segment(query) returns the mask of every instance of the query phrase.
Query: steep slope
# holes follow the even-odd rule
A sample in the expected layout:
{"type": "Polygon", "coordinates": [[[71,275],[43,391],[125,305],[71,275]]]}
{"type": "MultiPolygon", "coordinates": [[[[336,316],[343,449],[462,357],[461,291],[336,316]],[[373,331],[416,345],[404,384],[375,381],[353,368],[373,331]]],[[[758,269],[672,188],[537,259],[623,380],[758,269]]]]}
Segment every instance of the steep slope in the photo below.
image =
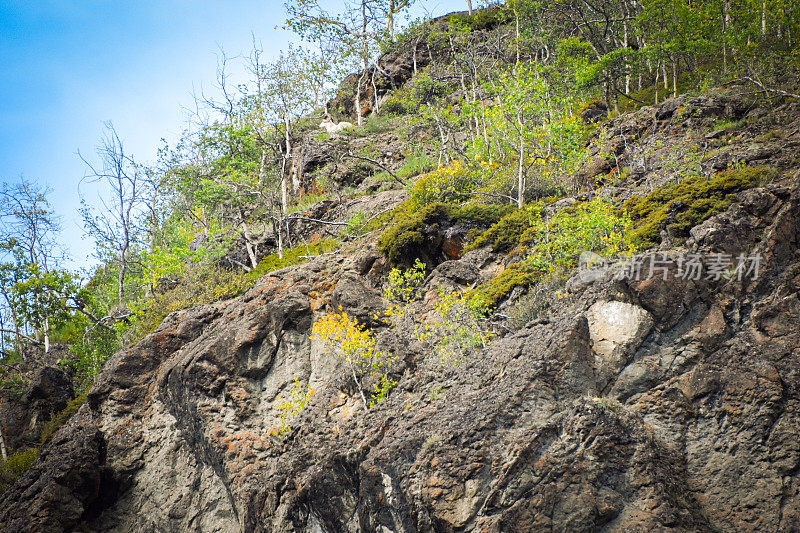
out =
{"type": "MultiPolygon", "coordinates": [[[[0,520],[6,531],[492,531],[794,530],[800,528],[800,366],[800,178],[790,151],[800,143],[797,104],[759,109],[739,98],[715,94],[693,99],[683,97],[615,119],[609,126],[613,149],[600,150],[583,171],[583,180],[611,179],[613,168],[631,167],[631,177],[606,185],[602,193],[622,200],[651,192],[671,179],[669,163],[686,152],[686,140],[705,142],[709,150],[701,165],[767,164],[778,170],[774,183],[738,192],[724,211],[693,227],[685,244],[664,229],[658,254],[642,257],[641,272],[656,268],[657,276],[624,277],[622,264],[589,276],[573,271],[563,294],[547,294],[546,313],[491,344],[482,355],[444,367],[423,351],[411,331],[392,329],[373,319],[381,347],[399,356],[391,371],[400,381],[385,402],[365,411],[342,363],[309,337],[313,322],[327,310],[340,308],[367,321],[386,306],[380,289],[389,266],[368,238],[305,264],[269,274],[240,298],[171,314],[155,332],[110,360],[79,413],[53,437],[31,469],[1,498],[0,520]],[[687,278],[679,273],[678,257],[761,256],[758,275],[687,278]],[[280,415],[273,402],[290,390],[296,376],[317,390],[286,438],[274,434],[280,415]],[[725,128],[698,137],[687,134],[720,119],[746,116],[754,123],[767,118],[778,133],[755,143],[762,130],[725,128]]],[[[426,282],[430,290],[443,280],[457,288],[483,276],[502,258],[483,248],[440,264],[426,282]]],[[[682,212],[674,205],[668,216],[675,218],[682,212]]]]}

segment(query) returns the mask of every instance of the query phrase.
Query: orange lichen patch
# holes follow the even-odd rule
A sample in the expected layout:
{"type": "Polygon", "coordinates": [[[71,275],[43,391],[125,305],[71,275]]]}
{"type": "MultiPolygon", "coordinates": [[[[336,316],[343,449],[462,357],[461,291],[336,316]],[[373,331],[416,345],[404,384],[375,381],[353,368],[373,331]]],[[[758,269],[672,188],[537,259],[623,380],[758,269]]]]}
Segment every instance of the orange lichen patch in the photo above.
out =
{"type": "Polygon", "coordinates": [[[251,396],[249,392],[243,387],[239,386],[240,387],[231,388],[228,392],[229,396],[233,399],[238,403],[244,403],[248,401],[251,396]]]}

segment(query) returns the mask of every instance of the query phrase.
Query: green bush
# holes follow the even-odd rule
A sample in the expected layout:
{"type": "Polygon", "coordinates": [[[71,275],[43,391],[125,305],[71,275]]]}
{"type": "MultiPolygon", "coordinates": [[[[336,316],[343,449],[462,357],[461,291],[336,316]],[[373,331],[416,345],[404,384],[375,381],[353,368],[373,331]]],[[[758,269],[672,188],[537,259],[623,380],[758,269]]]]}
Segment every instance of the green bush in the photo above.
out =
{"type": "Polygon", "coordinates": [[[458,160],[452,164],[432,171],[418,177],[411,187],[410,196],[410,201],[414,208],[420,209],[428,205],[441,202],[458,203],[470,198],[475,188],[471,175],[471,171],[458,160]]]}
{"type": "MultiPolygon", "coordinates": [[[[510,265],[499,275],[473,290],[471,298],[497,305],[514,287],[527,287],[545,276],[576,267],[578,256],[586,250],[610,257],[635,251],[627,231],[631,223],[627,216],[617,213],[615,208],[601,199],[588,202],[583,202],[561,210],[550,218],[534,217],[529,218],[529,226],[520,237],[513,239],[522,247],[527,247],[527,254],[524,260],[510,265]]],[[[501,246],[508,246],[502,234],[498,234],[501,246]]]]}
{"type": "Polygon", "coordinates": [[[722,172],[710,178],[699,176],[690,177],[678,183],[673,183],[660,187],[648,195],[633,197],[626,202],[623,207],[633,221],[632,240],[637,246],[644,249],[656,246],[661,242],[661,231],[665,230],[674,239],[686,239],[691,229],[711,217],[728,209],[736,200],[736,194],[741,191],[767,183],[775,177],[776,169],[765,166],[738,168],[722,172]]]}
{"type": "Polygon", "coordinates": [[[54,416],[47,422],[45,424],[42,431],[41,444],[44,445],[50,441],[55,432],[68,422],[71,417],[75,414],[86,401],[87,397],[86,394],[82,394],[71,400],[63,410],[54,416]]]}
{"type": "Polygon", "coordinates": [[[135,342],[154,330],[163,320],[170,313],[196,305],[210,303],[237,296],[253,286],[261,276],[273,271],[305,262],[309,257],[337,249],[338,243],[335,239],[323,239],[307,245],[301,244],[284,252],[281,259],[276,252],[264,257],[256,268],[247,273],[239,271],[229,271],[214,267],[188,269],[181,283],[174,289],[149,300],[137,320],[135,335],[131,342],[135,342]]]}
{"type": "Polygon", "coordinates": [[[18,452],[10,456],[6,462],[0,462],[0,495],[14,483],[16,479],[22,475],[28,470],[39,454],[39,450],[35,448],[18,452]]]}
{"type": "Polygon", "coordinates": [[[83,390],[91,387],[94,378],[100,371],[105,363],[121,346],[121,333],[129,327],[123,320],[114,324],[110,328],[104,327],[87,328],[84,334],[75,341],[70,347],[70,355],[62,364],[67,367],[71,368],[74,372],[79,389],[83,390]]]}

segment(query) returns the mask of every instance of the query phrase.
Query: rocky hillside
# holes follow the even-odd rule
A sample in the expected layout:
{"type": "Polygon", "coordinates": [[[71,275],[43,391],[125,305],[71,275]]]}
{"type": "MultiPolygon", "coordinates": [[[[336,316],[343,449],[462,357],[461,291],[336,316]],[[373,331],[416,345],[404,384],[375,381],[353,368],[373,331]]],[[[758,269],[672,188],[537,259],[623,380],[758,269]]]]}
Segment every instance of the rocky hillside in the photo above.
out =
{"type": "MultiPolygon", "coordinates": [[[[493,343],[445,366],[408,329],[390,325],[384,292],[391,263],[378,249],[375,232],[349,240],[339,251],[266,275],[241,297],[170,314],[154,333],[110,359],[79,411],[53,437],[33,465],[2,497],[0,520],[4,531],[383,531],[790,531],[800,529],[800,181],[795,158],[800,141],[800,104],[794,101],[756,99],[743,88],[726,88],[693,97],[682,96],[609,120],[593,140],[594,156],[577,176],[600,196],[628,207],[648,251],[638,257],[641,276],[630,275],[631,264],[567,272],[559,283],[511,291],[500,299],[493,343]],[[347,365],[311,336],[314,321],[337,309],[371,326],[380,348],[395,355],[389,374],[398,382],[385,399],[366,410],[353,385],[347,365]],[[274,402],[288,393],[296,379],[314,389],[314,395],[285,433],[274,402]],[[697,182],[674,175],[689,153],[710,176],[728,168],[736,183],[697,182]],[[757,271],[712,270],[715,260],[759,257],[757,271]],[[701,275],[687,274],[687,258],[701,258],[701,275]],[[699,196],[669,188],[676,181],[699,189],[699,196]],[[647,217],[660,216],[655,232],[647,228],[647,217]],[[517,326],[506,319],[516,311],[517,326]]],[[[497,251],[490,244],[468,251],[441,243],[468,232],[446,217],[422,231],[430,268],[416,305],[421,314],[435,306],[438,286],[463,291],[500,277],[520,251],[497,251]]],[[[376,214],[406,198],[403,190],[388,190],[359,199],[320,204],[298,230],[311,234],[329,227],[313,221],[343,222],[358,210],[376,214]]],[[[547,207],[553,213],[589,198],[578,196],[547,207]]]]}

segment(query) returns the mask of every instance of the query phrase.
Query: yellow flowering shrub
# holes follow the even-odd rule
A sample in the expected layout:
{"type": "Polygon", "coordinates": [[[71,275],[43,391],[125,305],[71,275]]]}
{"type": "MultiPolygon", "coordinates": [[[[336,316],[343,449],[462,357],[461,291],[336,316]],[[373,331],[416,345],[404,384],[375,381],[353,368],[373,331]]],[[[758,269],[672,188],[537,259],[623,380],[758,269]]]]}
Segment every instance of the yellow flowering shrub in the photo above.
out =
{"type": "Polygon", "coordinates": [[[309,383],[306,387],[302,386],[298,378],[295,377],[293,386],[287,398],[279,397],[275,403],[275,408],[281,412],[280,419],[280,427],[276,432],[281,436],[285,436],[291,429],[291,421],[304,410],[311,398],[315,392],[309,383]]]}
{"type": "Polygon", "coordinates": [[[420,297],[420,287],[425,278],[425,265],[418,259],[412,267],[404,270],[395,268],[389,274],[385,296],[391,303],[386,315],[398,329],[415,331],[415,337],[444,363],[456,364],[476,348],[486,348],[494,335],[486,319],[490,309],[479,300],[469,301],[458,291],[449,291],[439,288],[439,301],[425,318],[420,311],[412,309],[412,303],[420,297]]]}
{"type": "Polygon", "coordinates": [[[385,398],[389,391],[396,383],[387,377],[388,367],[396,358],[390,354],[377,350],[375,335],[356,319],[351,317],[344,312],[324,316],[314,324],[311,338],[322,343],[326,351],[344,359],[350,371],[356,386],[366,407],[371,407],[385,398]],[[375,377],[379,382],[371,396],[371,401],[368,401],[363,387],[363,379],[368,376],[375,377]]]}

